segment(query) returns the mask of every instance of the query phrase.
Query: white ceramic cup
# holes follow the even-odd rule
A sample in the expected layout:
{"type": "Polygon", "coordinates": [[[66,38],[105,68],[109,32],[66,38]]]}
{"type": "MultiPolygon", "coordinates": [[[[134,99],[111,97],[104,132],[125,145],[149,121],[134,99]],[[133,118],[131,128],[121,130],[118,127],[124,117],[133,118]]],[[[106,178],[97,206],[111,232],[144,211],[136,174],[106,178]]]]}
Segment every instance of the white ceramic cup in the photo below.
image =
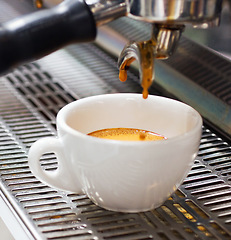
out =
{"type": "Polygon", "coordinates": [[[202,124],[202,119],[198,112],[188,105],[167,98],[149,95],[148,99],[143,99],[141,94],[109,94],[85,98],[71,103],[60,110],[57,116],[57,123],[58,137],[51,137],[43,138],[34,143],[29,151],[29,164],[32,171],[40,180],[58,189],[79,193],[85,193],[93,202],[102,207],[110,210],[126,212],[135,212],[146,211],[160,206],[179,186],[187,175],[196,157],[200,141],[202,124]],[[102,128],[138,128],[155,132],[165,136],[168,140],[156,141],[121,141],[101,139],[86,134],[102,128]],[[57,155],[58,167],[55,171],[44,171],[39,162],[41,155],[52,151],[57,155]]]}

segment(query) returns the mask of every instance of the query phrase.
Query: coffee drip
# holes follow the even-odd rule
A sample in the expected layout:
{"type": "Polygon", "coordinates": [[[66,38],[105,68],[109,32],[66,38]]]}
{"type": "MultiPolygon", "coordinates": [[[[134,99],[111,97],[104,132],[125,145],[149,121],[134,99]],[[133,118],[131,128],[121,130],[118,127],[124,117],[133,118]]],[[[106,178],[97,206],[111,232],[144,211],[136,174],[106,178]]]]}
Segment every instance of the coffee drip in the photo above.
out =
{"type": "Polygon", "coordinates": [[[126,45],[122,51],[119,57],[118,62],[119,74],[119,78],[122,82],[126,81],[127,77],[127,71],[129,67],[133,61],[137,60],[139,68],[139,74],[141,85],[143,88],[143,97],[145,100],[148,96],[148,89],[152,84],[154,80],[155,76],[155,70],[154,65],[155,59],[166,59],[173,54],[176,48],[177,43],[181,35],[181,33],[184,28],[183,26],[170,26],[166,25],[154,24],[152,32],[152,37],[149,41],[135,42],[131,42],[126,45]]]}
{"type": "MultiPolygon", "coordinates": [[[[23,63],[30,62],[47,55],[69,44],[87,42],[95,40],[97,33],[97,28],[102,25],[121,17],[128,17],[139,21],[151,23],[153,27],[153,36],[147,44],[151,46],[154,41],[154,58],[168,58],[172,53],[179,40],[184,25],[192,25],[195,27],[206,28],[219,25],[222,4],[222,0],[121,0],[57,0],[33,0],[35,6],[42,9],[39,11],[24,15],[6,22],[1,23],[0,28],[0,75],[23,63]]],[[[125,61],[121,74],[123,80],[126,75],[124,71],[131,61],[125,61]]],[[[141,53],[142,62],[146,61],[147,55],[141,53]]],[[[126,54],[133,48],[128,45],[126,54]]],[[[119,66],[123,63],[122,56],[119,66]]],[[[146,89],[143,96],[147,96],[146,89]]],[[[143,45],[138,42],[136,46],[143,45]]],[[[145,71],[141,74],[146,75],[145,71]]],[[[146,45],[146,42],[142,43],[146,45]]]]}
{"type": "Polygon", "coordinates": [[[43,7],[43,0],[35,0],[34,3],[37,9],[38,8],[39,9],[43,7]]]}
{"type": "Polygon", "coordinates": [[[121,56],[122,60],[119,67],[119,77],[120,81],[124,82],[127,78],[127,70],[130,65],[133,61],[137,60],[139,65],[139,73],[140,77],[141,85],[143,88],[143,97],[145,100],[148,96],[148,89],[151,85],[154,79],[154,57],[153,44],[149,41],[145,41],[147,42],[134,42],[125,46],[124,50],[122,51],[121,56]]]}

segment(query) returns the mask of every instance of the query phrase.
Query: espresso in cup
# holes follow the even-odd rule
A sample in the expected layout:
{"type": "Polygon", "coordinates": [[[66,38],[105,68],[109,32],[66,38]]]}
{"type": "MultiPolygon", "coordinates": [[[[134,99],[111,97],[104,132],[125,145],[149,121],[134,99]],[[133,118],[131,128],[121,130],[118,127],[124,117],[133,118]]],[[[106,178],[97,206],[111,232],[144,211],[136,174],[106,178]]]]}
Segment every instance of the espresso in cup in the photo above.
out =
{"type": "Polygon", "coordinates": [[[89,135],[95,137],[113,140],[128,141],[152,141],[163,140],[167,139],[163,136],[154,132],[140,129],[130,128],[109,128],[107,129],[103,129],[92,132],[87,135],[89,135]]]}
{"type": "Polygon", "coordinates": [[[171,99],[151,95],[145,100],[141,94],[107,94],[80,99],[67,105],[59,111],[57,118],[57,137],[41,138],[31,146],[28,156],[29,165],[35,176],[45,183],[56,188],[70,192],[84,193],[96,204],[106,209],[123,212],[143,212],[160,206],[179,186],[187,175],[197,155],[201,134],[202,120],[199,114],[194,109],[187,105],[171,99]],[[138,141],[115,141],[87,135],[95,131],[98,135],[102,134],[104,128],[117,133],[129,129],[138,129],[138,141]],[[56,154],[58,165],[57,169],[49,171],[44,170],[40,163],[40,159],[43,154],[52,152],[56,154]],[[155,133],[161,134],[163,141],[140,141],[139,131],[143,132],[144,130],[149,131],[148,134],[155,133]]]}

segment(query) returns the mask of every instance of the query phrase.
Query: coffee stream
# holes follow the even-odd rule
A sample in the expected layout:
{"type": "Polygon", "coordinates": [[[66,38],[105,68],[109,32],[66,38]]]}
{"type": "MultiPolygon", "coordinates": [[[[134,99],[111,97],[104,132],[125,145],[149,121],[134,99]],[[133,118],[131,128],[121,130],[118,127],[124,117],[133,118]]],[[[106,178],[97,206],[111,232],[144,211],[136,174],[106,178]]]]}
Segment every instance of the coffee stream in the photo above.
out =
{"type": "Polygon", "coordinates": [[[153,39],[149,41],[139,42],[135,42],[130,45],[129,45],[123,50],[124,54],[127,50],[127,52],[131,51],[133,53],[128,53],[129,56],[124,58],[122,63],[119,68],[119,80],[123,82],[127,80],[127,70],[133,61],[137,60],[139,64],[140,77],[141,83],[143,90],[142,94],[144,99],[148,98],[148,89],[151,85],[153,81],[154,75],[154,50],[153,48],[154,44],[153,39]]]}
{"type": "MultiPolygon", "coordinates": [[[[152,83],[155,75],[154,70],[154,62],[155,54],[154,56],[156,42],[152,38],[152,40],[141,42],[134,42],[125,46],[121,54],[121,58],[119,62],[121,61],[119,68],[119,77],[120,81],[125,82],[127,79],[127,71],[129,67],[133,61],[137,60],[139,65],[139,69],[141,84],[143,90],[142,92],[144,100],[148,98],[148,90],[152,83]]],[[[101,138],[111,139],[115,140],[132,141],[149,141],[164,140],[168,138],[153,132],[139,129],[125,128],[116,128],[114,129],[105,129],[96,131],[89,134],[89,135],[101,138]]]]}
{"type": "Polygon", "coordinates": [[[35,2],[34,2],[36,7],[39,9],[43,7],[43,0],[35,0],[35,2]]]}
{"type": "MultiPolygon", "coordinates": [[[[139,65],[139,69],[141,81],[141,85],[143,89],[142,93],[144,99],[148,99],[148,89],[151,85],[153,81],[154,75],[154,52],[155,40],[148,40],[150,41],[138,42],[140,43],[134,42],[129,45],[125,47],[121,54],[121,60],[119,68],[119,77],[120,81],[125,82],[127,79],[127,70],[133,61],[137,60],[139,65]]],[[[126,141],[150,141],[163,140],[167,139],[167,138],[159,134],[149,131],[140,129],[126,128],[109,128],[95,131],[88,134],[88,135],[100,138],[115,140],[126,141]]]]}

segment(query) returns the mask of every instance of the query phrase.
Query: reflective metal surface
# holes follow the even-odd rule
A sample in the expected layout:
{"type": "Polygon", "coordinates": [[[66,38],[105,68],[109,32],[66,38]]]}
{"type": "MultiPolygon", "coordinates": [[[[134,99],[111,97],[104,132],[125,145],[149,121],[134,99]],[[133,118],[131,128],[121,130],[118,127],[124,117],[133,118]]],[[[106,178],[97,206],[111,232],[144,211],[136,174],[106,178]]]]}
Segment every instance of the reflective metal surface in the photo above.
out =
{"type": "Polygon", "coordinates": [[[153,27],[152,39],[153,39],[156,45],[155,47],[155,51],[154,55],[156,59],[166,59],[172,55],[175,51],[177,47],[179,39],[180,39],[182,31],[184,30],[184,26],[180,25],[181,26],[175,25],[168,25],[154,24],[153,27]]]}
{"type": "Polygon", "coordinates": [[[231,38],[231,0],[227,0],[223,2],[223,3],[221,19],[221,23],[219,27],[204,29],[206,30],[200,29],[185,28],[184,35],[196,42],[200,44],[208,47],[224,55],[225,56],[230,57],[231,55],[231,44],[230,46],[231,38]]]}
{"type": "MultiPolygon", "coordinates": [[[[206,28],[210,26],[217,26],[219,23],[220,14],[223,0],[86,0],[86,3],[91,7],[92,11],[100,25],[104,23],[125,15],[138,20],[155,23],[180,24],[191,24],[197,27],[206,28]]],[[[33,0],[36,6],[40,6],[51,7],[58,4],[64,0],[33,0]]]]}
{"type": "Polygon", "coordinates": [[[114,1],[110,0],[86,0],[86,2],[89,6],[92,12],[96,22],[97,26],[99,26],[105,24],[114,20],[118,18],[126,15],[126,7],[125,0],[118,0],[114,1]]]}
{"type": "MultiPolygon", "coordinates": [[[[44,185],[31,173],[27,161],[27,152],[32,143],[42,137],[56,135],[55,116],[61,107],[74,100],[92,95],[117,92],[142,92],[137,71],[128,71],[128,79],[124,84],[118,80],[117,58],[103,50],[103,47],[118,53],[122,50],[124,42],[119,43],[120,39],[141,41],[151,33],[149,25],[123,18],[110,24],[110,36],[104,35],[104,40],[99,38],[100,47],[95,44],[72,45],[40,60],[20,67],[0,78],[0,195],[15,218],[7,222],[7,226],[14,234],[15,239],[25,239],[13,223],[18,222],[21,230],[25,231],[28,239],[44,240],[49,239],[57,240],[120,239],[126,240],[149,239],[161,240],[230,239],[231,235],[231,142],[222,134],[213,129],[224,122],[222,116],[218,114],[220,110],[230,109],[230,76],[231,62],[221,56],[185,38],[181,40],[179,47],[172,57],[165,61],[157,61],[156,72],[156,80],[150,90],[150,94],[167,95],[171,94],[197,108],[207,120],[216,120],[213,125],[204,124],[199,152],[196,160],[189,174],[178,190],[160,207],[151,211],[137,214],[125,214],[107,211],[96,206],[84,195],[62,192],[44,185]]],[[[30,10],[27,2],[9,0],[0,2],[1,12],[0,16],[2,21],[30,10]]],[[[49,171],[57,167],[56,157],[50,153],[43,156],[41,163],[43,167],[49,171]]],[[[1,207],[0,215],[4,213],[1,207]]]]}
{"type": "Polygon", "coordinates": [[[191,1],[187,0],[127,0],[127,6],[128,16],[135,19],[140,20],[151,22],[160,23],[164,22],[170,24],[184,24],[189,23],[199,27],[205,28],[209,26],[215,25],[215,26],[219,24],[219,20],[221,11],[222,0],[195,0],[191,1]]]}
{"type": "MultiPolygon", "coordinates": [[[[0,100],[1,126],[0,138],[1,162],[0,166],[1,182],[1,189],[14,206],[26,225],[37,239],[127,239],[131,240],[138,239],[156,239],[160,240],[169,239],[230,239],[231,233],[229,208],[231,192],[229,175],[231,150],[230,145],[204,126],[199,154],[188,176],[181,187],[159,208],[148,212],[137,214],[125,214],[107,211],[96,206],[84,195],[60,192],[43,184],[32,175],[27,163],[27,150],[34,141],[42,137],[55,135],[55,117],[58,110],[67,103],[76,99],[97,94],[126,91],[127,92],[141,92],[138,79],[132,72],[128,72],[128,79],[126,83],[121,83],[118,79],[118,72],[115,67],[116,61],[96,46],[87,44],[88,45],[75,45],[46,57],[38,62],[21,67],[2,79],[0,100]]],[[[48,154],[43,157],[41,164],[47,170],[56,168],[56,160],[54,155],[48,154]]],[[[149,94],[159,94],[154,86],[149,94]]]]}

